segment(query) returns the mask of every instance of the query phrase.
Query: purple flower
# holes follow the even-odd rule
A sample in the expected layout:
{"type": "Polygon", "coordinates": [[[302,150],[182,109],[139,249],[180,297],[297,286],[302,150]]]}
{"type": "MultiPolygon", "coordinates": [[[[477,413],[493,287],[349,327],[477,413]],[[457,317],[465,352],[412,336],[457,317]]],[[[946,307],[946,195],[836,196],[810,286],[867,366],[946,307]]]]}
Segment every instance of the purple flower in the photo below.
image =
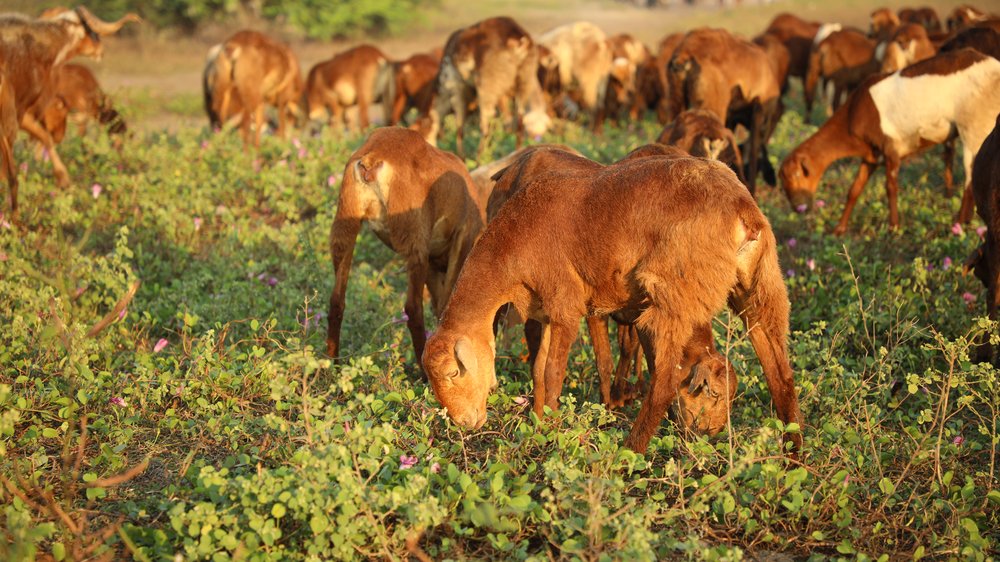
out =
{"type": "Polygon", "coordinates": [[[523,396],[518,396],[513,399],[514,403],[520,406],[524,406],[525,405],[529,402],[527,398],[523,396]]]}
{"type": "Polygon", "coordinates": [[[123,320],[126,316],[128,311],[127,307],[122,309],[118,315],[118,320],[123,320]]]}
{"type": "Polygon", "coordinates": [[[404,309],[400,317],[394,320],[393,322],[398,324],[399,323],[403,323],[408,322],[409,318],[408,314],[407,313],[404,309]]]}
{"type": "Polygon", "coordinates": [[[826,204],[825,200],[821,199],[818,199],[814,204],[816,208],[824,208],[826,204]]]}
{"type": "Polygon", "coordinates": [[[114,396],[109,400],[109,404],[119,407],[126,407],[126,403],[124,399],[118,396],[114,396]]]}
{"type": "Polygon", "coordinates": [[[963,300],[965,300],[965,302],[970,304],[976,301],[976,295],[969,292],[965,292],[962,296],[963,300]]]}
{"type": "Polygon", "coordinates": [[[926,271],[928,271],[929,272],[934,270],[935,268],[935,266],[933,264],[929,263],[925,266],[926,271]]]}
{"type": "Polygon", "coordinates": [[[796,273],[795,270],[792,269],[788,269],[786,272],[786,277],[791,278],[793,278],[794,277],[796,273]]]}
{"type": "Polygon", "coordinates": [[[264,282],[267,277],[267,276],[266,272],[263,272],[258,275],[257,274],[257,279],[262,282],[264,282]]]}
{"type": "Polygon", "coordinates": [[[535,135],[532,139],[536,142],[540,142],[542,139],[542,135],[535,135]]]}
{"type": "Polygon", "coordinates": [[[91,190],[93,198],[96,199],[99,197],[102,192],[102,187],[99,183],[95,183],[91,186],[91,190]]]}
{"type": "Polygon", "coordinates": [[[793,237],[787,240],[787,244],[789,248],[795,248],[797,245],[797,239],[793,237]]]}
{"type": "Polygon", "coordinates": [[[399,457],[400,463],[400,470],[407,470],[411,468],[417,464],[418,460],[419,459],[415,456],[402,455],[399,457]]]}
{"type": "Polygon", "coordinates": [[[156,343],[153,348],[153,353],[157,353],[161,351],[168,346],[169,342],[166,338],[160,338],[156,343]]]}
{"type": "Polygon", "coordinates": [[[958,435],[952,440],[953,444],[957,446],[961,446],[964,442],[964,437],[960,435],[958,435]]]}
{"type": "Polygon", "coordinates": [[[985,226],[981,226],[976,228],[976,233],[980,239],[983,239],[985,235],[989,228],[985,226]]]}
{"type": "Polygon", "coordinates": [[[810,272],[811,271],[815,271],[816,265],[815,260],[811,258],[810,258],[806,261],[806,265],[810,272]]]}
{"type": "Polygon", "coordinates": [[[956,222],[951,228],[951,232],[956,236],[960,236],[964,234],[964,232],[963,228],[961,224],[956,222]]]}
{"type": "Polygon", "coordinates": [[[267,279],[267,283],[270,287],[274,287],[278,284],[278,280],[276,277],[272,276],[267,279]]]}
{"type": "Polygon", "coordinates": [[[201,218],[197,216],[193,218],[193,222],[194,228],[196,232],[200,230],[202,224],[202,220],[201,218]]]}
{"type": "Polygon", "coordinates": [[[796,212],[800,213],[805,213],[808,209],[808,205],[806,204],[800,204],[795,207],[796,212]]]}
{"type": "Polygon", "coordinates": [[[942,269],[945,270],[949,269],[952,265],[952,260],[951,258],[946,256],[942,261],[942,269]]]}

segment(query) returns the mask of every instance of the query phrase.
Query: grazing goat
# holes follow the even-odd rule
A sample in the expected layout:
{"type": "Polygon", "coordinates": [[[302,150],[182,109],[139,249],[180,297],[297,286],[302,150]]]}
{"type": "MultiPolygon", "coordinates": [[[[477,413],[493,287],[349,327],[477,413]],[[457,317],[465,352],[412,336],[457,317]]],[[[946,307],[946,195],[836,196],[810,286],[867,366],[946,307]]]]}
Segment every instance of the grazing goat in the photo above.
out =
{"type": "Polygon", "coordinates": [[[658,121],[662,124],[666,124],[676,116],[672,106],[673,101],[669,89],[670,88],[667,70],[674,53],[685,37],[686,33],[673,33],[662,38],[657,47],[657,54],[652,64],[655,65],[657,88],[662,96],[657,109],[658,121]]]}
{"type": "Polygon", "coordinates": [[[358,105],[358,124],[361,129],[366,129],[369,124],[369,107],[376,99],[376,77],[389,62],[385,54],[373,45],[362,44],[338,54],[326,61],[318,63],[311,68],[306,81],[305,96],[309,120],[320,120],[328,113],[331,128],[339,121],[347,129],[349,125],[345,109],[351,106],[358,105]]]}
{"type": "Polygon", "coordinates": [[[279,43],[256,31],[244,30],[236,33],[224,41],[220,49],[211,48],[203,79],[205,90],[206,109],[213,127],[219,127],[238,111],[241,115],[241,131],[244,144],[250,145],[251,118],[255,125],[253,141],[254,146],[259,148],[261,135],[265,120],[265,104],[273,105],[278,111],[278,135],[283,136],[287,122],[300,112],[299,103],[303,86],[298,60],[287,45],[279,43]]]}
{"type": "Polygon", "coordinates": [[[906,67],[915,62],[929,58],[935,55],[937,50],[931,41],[924,26],[913,23],[907,23],[900,26],[886,43],[879,45],[876,49],[876,56],[881,62],[881,72],[890,73],[906,67]]]}
{"type": "MultiPolygon", "coordinates": [[[[1000,115],[998,115],[994,128],[981,146],[974,160],[972,171],[972,189],[978,214],[987,226],[984,243],[980,245],[967,262],[966,269],[973,269],[977,277],[981,280],[987,291],[987,307],[988,315],[991,320],[996,320],[998,307],[1000,303],[1000,115]]],[[[983,359],[992,359],[992,349],[987,337],[986,342],[980,349],[980,354],[983,359]]]]}
{"type": "Polygon", "coordinates": [[[377,80],[376,91],[381,93],[386,121],[388,125],[394,125],[400,122],[410,108],[415,108],[419,116],[427,114],[433,101],[435,80],[440,62],[440,58],[431,53],[419,53],[404,60],[391,63],[391,73],[385,72],[379,78],[386,83],[380,86],[377,80]]]}
{"type": "Polygon", "coordinates": [[[423,308],[424,286],[428,289],[434,314],[439,317],[464,260],[484,227],[486,200],[476,189],[462,161],[455,156],[427,144],[419,133],[398,127],[388,127],[375,130],[361,147],[352,154],[345,167],[336,214],[331,228],[330,245],[335,274],[335,284],[331,295],[328,319],[327,352],[336,359],[340,352],[340,333],[345,307],[345,297],[355,244],[362,222],[366,222],[380,240],[405,259],[408,276],[408,287],[404,311],[418,361],[422,355],[426,338],[423,308]]]}
{"type": "Polygon", "coordinates": [[[523,140],[523,132],[536,137],[544,134],[551,124],[537,76],[539,54],[536,45],[528,33],[510,17],[500,17],[487,19],[452,33],[445,46],[435,85],[436,96],[430,112],[429,142],[433,142],[440,129],[440,119],[453,111],[456,117],[456,153],[464,157],[464,123],[469,103],[474,100],[479,107],[481,135],[476,153],[481,154],[488,136],[490,121],[501,102],[513,98],[517,105],[516,129],[518,147],[523,140]]]}
{"type": "Polygon", "coordinates": [[[780,87],[767,53],[759,46],[739,38],[724,30],[704,28],[689,32],[675,51],[669,65],[670,94],[673,99],[672,107],[675,115],[685,108],[697,109],[702,108],[713,112],[729,126],[732,112],[742,112],[739,121],[746,124],[750,134],[746,149],[742,156],[748,167],[746,178],[749,189],[754,192],[759,163],[768,160],[766,152],[767,139],[780,111],[780,87]]]}
{"type": "Polygon", "coordinates": [[[988,18],[987,14],[981,10],[967,4],[956,7],[946,21],[948,31],[954,32],[959,31],[977,22],[988,18]]]}
{"type": "Polygon", "coordinates": [[[930,7],[922,7],[920,8],[903,8],[899,10],[898,15],[901,24],[912,23],[920,25],[928,32],[940,32],[942,29],[941,21],[936,11],[930,7]]]}
{"type": "MultiPolygon", "coordinates": [[[[820,28],[820,23],[806,21],[792,14],[786,12],[776,15],[764,32],[777,38],[787,49],[789,57],[787,77],[794,77],[804,81],[807,74],[810,54],[815,37],[820,28]]],[[[806,116],[810,114],[811,107],[806,106],[806,116]]]]}
{"type": "Polygon", "coordinates": [[[13,145],[19,126],[42,142],[51,158],[58,185],[69,184],[69,175],[56,150],[54,141],[36,117],[49,103],[53,94],[53,72],[55,68],[76,56],[100,58],[103,48],[100,37],[116,33],[127,22],[141,21],[132,13],[113,23],[102,21],[81,6],[73,10],[61,11],[47,19],[34,20],[18,15],[0,15],[0,161],[0,167],[10,189],[11,214],[16,216],[18,187],[16,166],[13,157],[13,145]]]}
{"type": "MultiPolygon", "coordinates": [[[[648,157],[628,160],[606,167],[556,151],[540,151],[523,158],[559,158],[559,165],[539,174],[507,202],[469,255],[436,333],[430,338],[422,361],[434,393],[453,420],[466,427],[479,427],[485,422],[487,397],[496,384],[492,323],[495,311],[511,302],[518,312],[543,323],[542,343],[533,371],[536,412],[558,406],[570,345],[575,338],[581,316],[620,313],[637,323],[651,372],[650,387],[625,445],[643,453],[687,374],[681,367],[684,345],[727,304],[742,317],[764,369],[779,417],[787,423],[801,421],[786,345],[789,305],[770,226],[746,189],[725,165],[694,158],[648,157]]],[[[520,181],[519,162],[499,174],[498,183],[520,181]]],[[[788,437],[797,447],[802,441],[797,433],[788,437]]]]}
{"type": "Polygon", "coordinates": [[[715,114],[706,109],[684,110],[675,120],[664,128],[657,141],[661,144],[675,146],[693,156],[717,160],[729,166],[743,182],[743,161],[733,133],[719,119],[715,114]]]}
{"type": "Polygon", "coordinates": [[[965,48],[972,48],[984,54],[1000,59],[1000,32],[994,29],[987,27],[970,27],[960,32],[943,44],[940,49],[940,52],[948,52],[965,48]]]}
{"type": "MultiPolygon", "coordinates": [[[[552,74],[557,77],[556,88],[558,92],[569,94],[571,98],[578,100],[582,109],[590,113],[592,127],[596,129],[600,126],[610,74],[612,70],[612,47],[603,31],[594,24],[582,21],[559,26],[539,36],[537,40],[538,45],[549,50],[549,66],[546,70],[546,76],[552,74]]],[[[623,61],[626,65],[623,73],[628,73],[627,61],[623,61]]]]}
{"type": "Polygon", "coordinates": [[[851,29],[842,29],[833,32],[815,46],[810,56],[809,68],[804,87],[804,94],[807,106],[812,106],[817,86],[821,79],[832,84],[834,91],[831,109],[836,110],[841,104],[843,99],[867,78],[879,70],[879,62],[876,56],[876,43],[859,31],[851,29]]]}
{"type": "Polygon", "coordinates": [[[622,33],[608,38],[613,58],[605,98],[605,114],[620,118],[623,109],[627,110],[629,117],[634,120],[639,119],[642,112],[647,109],[656,109],[664,92],[658,83],[658,75],[652,53],[643,43],[630,35],[622,33]]]}
{"type": "Polygon", "coordinates": [[[65,135],[68,120],[71,114],[75,114],[79,134],[84,136],[88,121],[93,120],[108,127],[108,134],[117,135],[125,133],[127,129],[126,123],[112,105],[102,90],[93,74],[87,67],[76,64],[64,64],[53,69],[53,97],[39,118],[55,143],[61,143],[65,135]]]}
{"type": "Polygon", "coordinates": [[[897,203],[898,175],[901,160],[929,146],[947,141],[956,129],[963,146],[963,158],[967,181],[959,221],[970,220],[973,206],[970,186],[972,160],[991,128],[1000,105],[1000,61],[971,49],[942,53],[894,73],[871,78],[811,137],[790,153],[782,165],[780,173],[786,194],[793,207],[809,208],[824,170],[837,159],[855,156],[863,158],[858,174],[848,193],[845,209],[834,233],[844,234],[852,210],[871,173],[883,158],[885,163],[890,227],[899,227],[897,203]],[[933,98],[927,97],[927,92],[936,92],[933,98]]]}
{"type": "Polygon", "coordinates": [[[870,27],[868,36],[877,41],[886,41],[899,26],[901,23],[900,18],[890,8],[882,7],[873,11],[870,16],[870,27]]]}

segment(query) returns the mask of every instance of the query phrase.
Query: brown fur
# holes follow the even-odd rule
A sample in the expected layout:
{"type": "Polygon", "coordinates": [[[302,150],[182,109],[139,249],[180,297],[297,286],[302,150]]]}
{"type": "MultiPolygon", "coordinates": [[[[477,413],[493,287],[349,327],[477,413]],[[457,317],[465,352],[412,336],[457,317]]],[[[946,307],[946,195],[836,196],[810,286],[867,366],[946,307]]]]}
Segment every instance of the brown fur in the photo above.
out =
{"type": "Polygon", "coordinates": [[[388,59],[382,51],[370,44],[362,44],[340,53],[328,60],[316,64],[309,70],[305,88],[305,96],[308,114],[311,120],[319,120],[325,113],[329,113],[329,123],[331,127],[342,124],[346,129],[349,125],[346,114],[346,109],[357,104],[359,116],[359,125],[362,130],[369,126],[369,107],[375,100],[375,81],[381,67],[388,63],[388,59]]]}
{"type": "MultiPolygon", "coordinates": [[[[264,121],[265,104],[275,107],[279,115],[278,135],[282,136],[288,122],[300,111],[298,106],[303,86],[298,60],[289,47],[255,31],[243,30],[232,35],[223,43],[218,55],[219,74],[222,78],[211,93],[206,89],[206,101],[211,100],[210,120],[214,111],[222,123],[237,113],[234,108],[239,106],[241,117],[241,129],[244,145],[250,145],[251,119],[254,123],[253,146],[259,147],[264,121]]],[[[206,88],[210,86],[206,79],[206,88]]]]}
{"type": "Polygon", "coordinates": [[[987,14],[978,8],[967,4],[955,7],[951,14],[946,21],[948,30],[953,32],[962,30],[976,22],[988,18],[987,14]]]}
{"type": "Polygon", "coordinates": [[[715,114],[705,110],[697,109],[684,111],[661,132],[657,142],[679,148],[692,156],[718,160],[731,168],[743,182],[743,163],[736,140],[731,130],[727,129],[715,114]]]}
{"type": "Polygon", "coordinates": [[[382,101],[390,108],[386,113],[388,125],[398,124],[411,108],[416,109],[418,114],[428,114],[433,101],[435,81],[440,62],[439,58],[430,53],[420,53],[413,55],[407,59],[393,63],[393,84],[391,96],[386,95],[382,101]]]}
{"type": "Polygon", "coordinates": [[[812,106],[817,86],[821,79],[830,82],[834,85],[834,96],[832,102],[832,110],[836,110],[841,104],[843,99],[867,78],[879,70],[879,61],[875,58],[876,43],[857,30],[845,29],[832,33],[817,45],[811,53],[808,72],[804,86],[806,104],[812,106]]]}
{"type": "Polygon", "coordinates": [[[662,97],[657,109],[658,119],[662,125],[670,122],[675,116],[667,70],[674,53],[685,37],[686,33],[673,33],[662,38],[658,45],[655,60],[655,66],[657,74],[656,80],[662,97]]]}
{"type": "Polygon", "coordinates": [[[772,20],[765,32],[774,36],[784,44],[789,53],[789,59],[788,76],[804,80],[807,72],[810,54],[814,38],[820,26],[819,23],[806,21],[790,13],[781,13],[772,20]]]}
{"type": "MultiPolygon", "coordinates": [[[[998,116],[994,129],[982,144],[973,164],[972,179],[972,188],[978,214],[988,227],[984,242],[976,251],[966,264],[966,268],[972,268],[987,290],[986,304],[989,318],[996,321],[1000,300],[1000,116],[998,116]]],[[[980,350],[981,359],[992,359],[993,351],[988,339],[980,350]]]]}
{"type": "Polygon", "coordinates": [[[766,161],[766,143],[780,110],[780,84],[775,76],[771,61],[763,48],[748,41],[739,38],[724,30],[703,28],[690,32],[676,49],[669,66],[669,79],[673,110],[676,115],[684,108],[702,108],[713,112],[729,126],[731,112],[744,110],[749,114],[741,117],[741,121],[746,121],[750,132],[749,147],[743,154],[743,160],[748,163],[747,185],[753,193],[761,156],[766,161]]]}
{"type": "Polygon", "coordinates": [[[454,112],[456,119],[456,151],[460,156],[464,156],[464,124],[469,102],[475,100],[479,108],[481,136],[477,152],[481,153],[489,133],[490,120],[505,99],[513,99],[517,105],[516,126],[518,147],[522,141],[525,127],[532,134],[539,135],[547,129],[549,120],[537,76],[538,52],[530,35],[510,17],[499,17],[487,19],[452,33],[447,42],[438,72],[435,101],[430,114],[432,123],[431,132],[435,138],[440,129],[439,122],[445,115],[454,112]]]}
{"type": "Polygon", "coordinates": [[[902,24],[908,23],[912,23],[920,25],[928,32],[938,32],[942,30],[941,21],[936,11],[931,7],[926,6],[918,8],[901,8],[898,13],[899,19],[902,24]]]}
{"type": "Polygon", "coordinates": [[[763,48],[767,55],[776,79],[778,80],[782,94],[787,90],[788,80],[791,61],[791,54],[784,44],[777,36],[770,33],[764,33],[754,38],[753,43],[763,48]]]}
{"type": "MultiPolygon", "coordinates": [[[[860,157],[862,162],[854,182],[848,192],[845,208],[833,234],[845,234],[851,212],[870,175],[883,160],[886,167],[886,185],[889,207],[889,226],[895,228],[899,223],[897,206],[898,176],[901,159],[933,145],[932,141],[922,138],[914,151],[901,153],[896,147],[897,139],[888,136],[881,130],[880,115],[868,90],[882,80],[895,78],[894,74],[871,76],[834,114],[816,133],[791,152],[782,164],[780,174],[786,195],[793,206],[810,205],[824,171],[836,160],[847,157],[860,157]]],[[[906,77],[936,74],[950,74],[983,60],[987,57],[971,49],[941,54],[908,67],[896,74],[906,77]]],[[[978,131],[983,128],[982,117],[989,109],[966,107],[961,110],[965,122],[953,124],[963,141],[964,151],[975,150],[969,143],[979,143],[978,131]]],[[[977,101],[966,101],[970,106],[976,103],[988,105],[994,103],[997,98],[995,89],[976,89],[977,101]]],[[[967,187],[958,219],[963,222],[969,219],[972,211],[971,188],[967,187]]],[[[946,165],[952,158],[952,153],[946,150],[946,165]]]]}
{"type": "Polygon", "coordinates": [[[658,75],[652,53],[642,42],[627,34],[618,34],[608,39],[612,54],[612,64],[607,87],[605,114],[619,119],[624,109],[632,120],[639,120],[641,112],[648,108],[655,109],[662,95],[662,89],[658,83],[658,75]]]}
{"type": "Polygon", "coordinates": [[[330,299],[327,347],[330,356],[336,358],[340,355],[340,333],[345,307],[345,297],[356,238],[363,222],[367,222],[381,241],[405,259],[409,282],[404,309],[408,317],[407,323],[418,360],[422,355],[426,336],[423,309],[424,286],[429,290],[434,314],[439,316],[455,282],[459,270],[485,223],[486,200],[476,189],[462,161],[453,155],[427,144],[417,132],[397,127],[377,128],[348,161],[345,167],[337,209],[330,235],[331,255],[335,272],[335,284],[330,299]]]}
{"type": "Polygon", "coordinates": [[[940,52],[948,52],[966,48],[972,48],[984,54],[1000,59],[1000,32],[987,27],[971,27],[960,32],[941,46],[940,52]]]}
{"type": "MultiPolygon", "coordinates": [[[[580,21],[559,26],[539,36],[536,42],[547,49],[551,56],[547,73],[554,71],[558,79],[554,85],[557,93],[563,93],[579,103],[580,107],[590,115],[591,126],[596,129],[601,125],[610,75],[612,71],[613,56],[612,45],[602,30],[592,23],[580,21]]],[[[634,88],[634,67],[627,64],[618,75],[627,89],[634,88]]]]}
{"type": "Polygon", "coordinates": [[[113,23],[104,22],[81,6],[75,10],[55,11],[50,19],[33,20],[17,15],[0,16],[0,160],[3,164],[0,168],[9,186],[12,215],[17,213],[17,175],[13,155],[13,144],[19,126],[43,143],[51,158],[58,185],[69,185],[69,175],[55,148],[55,142],[37,118],[49,104],[53,94],[53,69],[76,56],[101,57],[103,47],[99,37],[115,33],[127,22],[141,20],[132,13],[113,23]]]}
{"type": "Polygon", "coordinates": [[[899,26],[901,22],[899,17],[889,8],[882,7],[875,10],[871,13],[869,36],[877,41],[887,41],[899,26]]]}
{"type": "Polygon", "coordinates": [[[64,64],[54,69],[53,98],[45,109],[40,120],[56,144],[64,139],[68,119],[71,113],[76,114],[79,134],[85,134],[88,121],[92,120],[107,125],[109,134],[123,134],[127,129],[125,122],[114,108],[102,90],[93,74],[87,67],[76,64],[64,64]]]}
{"type": "MultiPolygon", "coordinates": [[[[636,320],[651,372],[650,389],[625,445],[643,453],[687,374],[676,368],[696,327],[707,325],[726,302],[743,317],[766,374],[780,419],[801,422],[786,346],[789,306],[769,224],[735,174],[720,164],[693,158],[649,157],[630,160],[606,167],[556,151],[539,151],[524,157],[501,174],[497,182],[525,181],[527,177],[517,172],[527,158],[552,161],[502,208],[468,258],[436,334],[429,340],[422,360],[434,393],[456,423],[477,428],[486,420],[486,399],[495,382],[492,315],[507,302],[520,312],[543,323],[542,345],[533,370],[536,412],[557,407],[570,346],[582,316],[611,313],[623,314],[636,320]]],[[[796,435],[789,437],[798,445],[801,439],[796,435]]]]}

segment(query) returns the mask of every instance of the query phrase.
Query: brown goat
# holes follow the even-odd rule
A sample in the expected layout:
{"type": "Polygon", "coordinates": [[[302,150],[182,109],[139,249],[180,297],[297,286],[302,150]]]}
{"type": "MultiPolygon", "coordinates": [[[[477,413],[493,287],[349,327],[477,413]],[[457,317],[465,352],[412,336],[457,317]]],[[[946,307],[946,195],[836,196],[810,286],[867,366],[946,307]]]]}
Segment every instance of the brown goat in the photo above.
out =
{"type": "Polygon", "coordinates": [[[816,88],[821,79],[832,83],[834,90],[832,109],[836,110],[841,104],[843,99],[867,78],[879,70],[879,62],[875,55],[876,43],[857,30],[843,29],[834,32],[817,44],[811,53],[807,77],[804,86],[804,93],[808,107],[813,104],[816,88]]]}
{"type": "MultiPolygon", "coordinates": [[[[993,131],[987,136],[974,159],[971,184],[978,214],[987,226],[984,243],[978,247],[966,264],[967,269],[972,268],[987,290],[987,307],[988,315],[991,320],[996,320],[998,307],[1000,303],[1000,115],[998,115],[993,131]]],[[[979,351],[983,359],[992,359],[993,352],[988,337],[979,351]]]]}
{"type": "MultiPolygon", "coordinates": [[[[578,100],[582,110],[590,114],[592,128],[598,129],[602,119],[609,79],[612,69],[613,60],[612,47],[603,31],[592,23],[580,21],[559,26],[540,35],[537,40],[538,45],[547,49],[550,54],[547,58],[551,61],[546,76],[553,72],[558,79],[555,87],[558,92],[568,94],[573,100],[578,100]]],[[[634,71],[630,76],[626,60],[621,74],[628,88],[634,88],[634,71]]]]}
{"type": "MultiPolygon", "coordinates": [[[[901,160],[926,148],[949,139],[956,129],[963,146],[966,177],[971,179],[972,159],[993,125],[1000,98],[1000,61],[971,49],[965,49],[937,55],[892,74],[869,78],[817,132],[789,154],[781,168],[781,178],[787,196],[794,207],[808,208],[824,171],[834,160],[854,156],[863,158],[858,174],[848,193],[845,209],[834,233],[844,234],[852,210],[871,173],[884,158],[886,169],[886,187],[889,206],[889,226],[895,229],[899,224],[897,205],[898,175],[901,160]],[[933,99],[926,96],[928,91],[937,93],[933,99]]],[[[967,183],[958,220],[964,222],[970,219],[973,207],[971,189],[967,183]]]]}
{"type": "Polygon", "coordinates": [[[424,286],[428,289],[435,315],[440,315],[462,265],[485,223],[486,200],[475,187],[462,161],[454,155],[431,146],[416,132],[396,127],[375,129],[361,147],[352,154],[345,167],[336,215],[331,228],[330,245],[335,274],[335,284],[330,299],[327,341],[328,354],[336,359],[340,352],[340,333],[345,307],[345,297],[355,244],[362,222],[366,222],[380,240],[405,259],[409,282],[404,310],[418,362],[422,355],[426,338],[423,308],[424,286]]]}
{"type": "Polygon", "coordinates": [[[878,41],[884,41],[889,39],[901,23],[900,18],[890,8],[882,7],[873,11],[870,16],[870,26],[868,36],[878,41]]]}
{"type": "Polygon", "coordinates": [[[946,21],[948,31],[954,32],[962,30],[976,22],[986,19],[989,16],[983,11],[970,5],[966,4],[954,8],[951,14],[946,21]]]}
{"type": "Polygon", "coordinates": [[[231,95],[232,81],[232,62],[226,54],[223,43],[212,46],[208,51],[202,76],[203,98],[204,107],[212,129],[217,131],[222,129],[227,122],[243,112],[243,108],[238,97],[231,95]],[[228,93],[226,115],[221,114],[223,96],[228,93]]]}
{"type": "Polygon", "coordinates": [[[764,33],[753,38],[752,42],[762,48],[767,55],[776,79],[777,79],[782,95],[787,90],[789,74],[791,62],[791,54],[783,42],[776,35],[769,33],[764,33]]]}
{"type": "Polygon", "coordinates": [[[750,134],[746,149],[742,156],[748,167],[746,175],[747,185],[753,194],[760,162],[767,161],[766,148],[768,135],[773,131],[780,108],[780,84],[775,76],[771,61],[763,48],[733,35],[726,30],[705,28],[690,32],[676,49],[670,62],[668,75],[674,115],[686,108],[702,108],[713,112],[729,126],[733,112],[741,112],[739,122],[746,124],[750,134]]]}
{"type": "Polygon", "coordinates": [[[663,95],[663,90],[658,83],[658,74],[652,53],[642,42],[627,34],[618,34],[608,39],[612,54],[612,64],[608,82],[608,89],[605,97],[606,107],[605,114],[619,118],[622,111],[626,109],[631,120],[638,120],[645,109],[656,109],[663,95]]]}
{"type": "Polygon", "coordinates": [[[283,136],[287,122],[300,112],[299,103],[303,86],[298,60],[287,45],[279,43],[256,31],[242,30],[229,37],[222,45],[214,59],[210,56],[209,64],[214,64],[213,81],[209,80],[208,64],[203,79],[207,109],[213,126],[219,126],[236,113],[234,107],[240,107],[242,136],[245,146],[250,144],[251,118],[255,126],[253,141],[254,147],[259,147],[264,121],[265,103],[278,109],[278,135],[283,136]]]}
{"type": "Polygon", "coordinates": [[[396,61],[391,64],[391,75],[384,78],[386,83],[384,87],[376,86],[376,92],[381,92],[387,125],[398,124],[411,108],[416,108],[418,115],[427,115],[433,102],[435,81],[440,61],[433,53],[418,53],[402,61],[396,61]]]}
{"type": "Polygon", "coordinates": [[[700,109],[683,111],[673,122],[665,127],[656,142],[663,144],[675,146],[693,156],[717,160],[729,166],[743,182],[743,161],[733,133],[719,119],[714,113],[700,109]]]}
{"type": "Polygon", "coordinates": [[[128,128],[121,116],[112,106],[110,101],[101,89],[94,75],[87,67],[76,64],[64,64],[53,69],[53,98],[43,112],[40,120],[56,144],[64,139],[68,118],[75,113],[80,136],[85,134],[88,121],[93,120],[107,126],[109,134],[115,135],[125,133],[128,128]]]}
{"type": "Polygon", "coordinates": [[[320,120],[325,114],[329,114],[329,123],[332,128],[339,120],[347,129],[348,125],[346,109],[357,104],[359,114],[358,123],[362,130],[369,126],[369,107],[376,99],[376,77],[382,68],[388,64],[388,59],[382,51],[370,44],[362,44],[340,53],[328,60],[316,64],[309,70],[305,88],[305,96],[309,120],[320,120]]]}
{"type": "Polygon", "coordinates": [[[887,42],[878,46],[876,50],[876,57],[881,60],[881,72],[891,73],[910,65],[915,62],[929,58],[935,55],[937,50],[931,41],[925,28],[919,24],[905,23],[898,28],[887,42]]]}
{"type": "MultiPolygon", "coordinates": [[[[558,406],[569,350],[583,316],[615,312],[636,320],[651,373],[650,388],[625,445],[643,453],[688,373],[675,367],[682,362],[684,347],[698,326],[708,325],[715,314],[727,304],[743,318],[766,375],[779,417],[787,423],[801,422],[786,346],[789,305],[769,224],[737,177],[723,165],[694,158],[648,157],[629,160],[606,167],[557,151],[539,151],[524,158],[553,159],[549,174],[532,175],[531,182],[510,199],[470,253],[436,333],[428,341],[423,361],[433,392],[455,422],[471,428],[485,423],[487,397],[496,384],[492,327],[494,312],[509,302],[523,315],[544,323],[542,345],[533,370],[536,412],[558,406]]],[[[499,175],[498,182],[519,181],[519,162],[499,175]]],[[[797,447],[802,441],[797,433],[788,437],[797,447]]]]}
{"type": "Polygon", "coordinates": [[[901,24],[912,23],[920,25],[928,32],[940,32],[942,29],[941,21],[936,11],[931,7],[925,7],[918,8],[903,8],[899,10],[898,14],[901,24]]]}
{"type": "Polygon", "coordinates": [[[10,189],[11,215],[17,215],[17,174],[13,154],[13,145],[19,126],[42,142],[50,155],[58,185],[69,184],[69,175],[56,150],[54,141],[44,127],[36,118],[49,103],[53,94],[53,69],[76,56],[100,58],[103,48],[100,38],[117,32],[125,23],[140,20],[132,13],[113,23],[104,22],[81,6],[73,10],[60,12],[48,19],[34,20],[18,15],[0,15],[0,159],[3,163],[0,167],[10,189]]]}
{"type": "Polygon", "coordinates": [[[948,52],[958,50],[964,48],[972,48],[984,54],[1000,59],[1000,32],[988,27],[971,27],[961,31],[942,45],[939,52],[948,52]]]}
{"type": "Polygon", "coordinates": [[[430,112],[432,124],[428,141],[433,143],[440,129],[440,121],[445,115],[454,112],[456,119],[456,151],[460,157],[464,155],[464,123],[469,103],[474,100],[479,107],[481,135],[477,152],[481,154],[488,136],[490,121],[499,105],[505,100],[513,99],[517,105],[516,126],[518,147],[523,140],[524,129],[532,136],[543,135],[552,122],[546,112],[545,101],[537,77],[538,51],[530,35],[510,17],[499,17],[487,19],[452,33],[446,44],[437,76],[435,101],[430,112]]]}

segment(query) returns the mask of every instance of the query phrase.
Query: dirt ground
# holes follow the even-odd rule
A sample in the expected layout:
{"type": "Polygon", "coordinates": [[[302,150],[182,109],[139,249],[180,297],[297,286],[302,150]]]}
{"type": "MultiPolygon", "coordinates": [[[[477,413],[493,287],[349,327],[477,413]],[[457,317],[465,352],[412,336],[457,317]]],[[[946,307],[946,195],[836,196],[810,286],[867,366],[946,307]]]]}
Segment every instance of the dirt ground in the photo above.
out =
{"type": "MultiPolygon", "coordinates": [[[[870,11],[880,6],[899,7],[913,1],[893,0],[879,2],[862,0],[788,0],[763,3],[746,0],[739,5],[723,7],[701,5],[648,9],[609,0],[555,0],[485,1],[441,0],[439,6],[416,18],[411,30],[399,37],[342,41],[303,41],[286,32],[252,26],[276,35],[289,42],[299,57],[304,73],[314,64],[340,51],[365,41],[373,42],[391,57],[403,57],[441,45],[453,29],[494,15],[510,15],[522,23],[530,33],[539,33],[566,22],[583,20],[595,22],[610,34],[629,33],[653,47],[666,34],[702,26],[722,27],[750,36],[760,33],[777,13],[789,11],[811,20],[834,22],[866,28],[870,11]]],[[[201,101],[201,72],[208,49],[242,26],[236,23],[229,28],[215,28],[201,31],[197,35],[180,37],[168,31],[142,30],[130,37],[109,39],[106,46],[104,60],[100,62],[82,61],[93,68],[99,80],[130,119],[132,129],[140,131],[171,130],[207,124],[201,101]]],[[[929,2],[944,18],[961,0],[940,0],[929,2]]],[[[977,3],[985,8],[1000,11],[1000,0],[977,3]]]]}

